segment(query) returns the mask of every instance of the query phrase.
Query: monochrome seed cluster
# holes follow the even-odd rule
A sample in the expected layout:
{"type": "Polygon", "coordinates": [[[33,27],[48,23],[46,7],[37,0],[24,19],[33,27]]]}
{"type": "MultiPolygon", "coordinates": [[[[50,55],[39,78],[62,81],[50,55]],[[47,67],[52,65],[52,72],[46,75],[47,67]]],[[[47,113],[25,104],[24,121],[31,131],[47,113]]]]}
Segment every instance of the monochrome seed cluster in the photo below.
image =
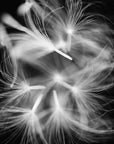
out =
{"type": "Polygon", "coordinates": [[[60,143],[64,144],[69,143],[76,143],[80,139],[83,141],[91,142],[99,140],[103,136],[107,137],[113,133],[113,120],[109,117],[109,113],[114,110],[106,108],[113,102],[113,98],[109,95],[105,95],[104,92],[109,91],[113,86],[114,51],[113,36],[113,30],[108,26],[104,17],[100,15],[88,12],[92,3],[85,3],[84,0],[65,0],[65,2],[58,0],[26,0],[17,10],[18,15],[23,17],[25,21],[25,24],[21,24],[8,14],[3,14],[1,17],[0,32],[0,50],[3,52],[2,57],[3,57],[0,66],[0,131],[10,136],[3,139],[3,144],[17,139],[21,137],[20,143],[25,144],[37,144],[41,141],[45,144],[49,144],[60,143]],[[73,139],[76,137],[77,141],[73,139]]]}

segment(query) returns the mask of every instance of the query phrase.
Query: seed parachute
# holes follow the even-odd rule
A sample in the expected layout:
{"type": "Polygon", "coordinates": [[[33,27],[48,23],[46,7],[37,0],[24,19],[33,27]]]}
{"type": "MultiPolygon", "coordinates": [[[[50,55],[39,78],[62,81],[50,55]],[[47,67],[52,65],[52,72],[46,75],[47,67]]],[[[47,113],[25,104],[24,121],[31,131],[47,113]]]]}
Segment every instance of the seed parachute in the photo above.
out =
{"type": "Polygon", "coordinates": [[[18,7],[17,12],[19,16],[23,16],[26,24],[22,24],[10,15],[6,13],[1,16],[0,33],[0,50],[2,59],[0,65],[0,133],[4,135],[1,141],[1,144],[11,143],[14,141],[19,140],[20,144],[35,144],[39,143],[50,144],[58,143],[67,144],[78,143],[79,140],[89,142],[96,142],[103,139],[104,137],[109,138],[114,133],[113,126],[113,118],[109,116],[113,111],[112,104],[114,100],[110,92],[114,85],[113,77],[114,57],[113,30],[108,25],[105,18],[99,14],[96,14],[88,12],[90,6],[92,6],[92,3],[87,3],[83,0],[67,0],[63,1],[57,0],[25,0],[25,2],[18,7]]]}

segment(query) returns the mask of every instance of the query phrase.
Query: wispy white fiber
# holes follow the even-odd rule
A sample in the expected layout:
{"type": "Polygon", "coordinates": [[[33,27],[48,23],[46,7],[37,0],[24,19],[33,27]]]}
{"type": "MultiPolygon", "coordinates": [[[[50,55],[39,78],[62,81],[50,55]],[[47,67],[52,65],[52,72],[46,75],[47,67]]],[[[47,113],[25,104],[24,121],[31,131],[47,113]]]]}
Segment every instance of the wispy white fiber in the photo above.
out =
{"type": "Polygon", "coordinates": [[[113,126],[113,118],[110,118],[110,113],[113,113],[111,106],[114,100],[110,92],[114,86],[113,67],[114,69],[114,57],[113,30],[108,25],[105,18],[99,14],[89,13],[89,7],[91,7],[92,3],[86,4],[84,0],[67,0],[63,1],[57,0],[26,0],[18,7],[17,12],[19,15],[24,17],[25,23],[22,24],[7,13],[1,16],[0,33],[0,50],[1,54],[0,73],[0,134],[5,133],[9,137],[4,139],[2,143],[5,144],[10,143],[10,141],[15,141],[16,138],[21,137],[20,143],[25,144],[33,143],[34,144],[42,142],[45,144],[49,144],[60,143],[64,144],[68,143],[67,136],[70,138],[69,143],[78,143],[79,140],[90,142],[96,142],[103,139],[105,137],[110,138],[108,137],[114,133],[113,126]]]}

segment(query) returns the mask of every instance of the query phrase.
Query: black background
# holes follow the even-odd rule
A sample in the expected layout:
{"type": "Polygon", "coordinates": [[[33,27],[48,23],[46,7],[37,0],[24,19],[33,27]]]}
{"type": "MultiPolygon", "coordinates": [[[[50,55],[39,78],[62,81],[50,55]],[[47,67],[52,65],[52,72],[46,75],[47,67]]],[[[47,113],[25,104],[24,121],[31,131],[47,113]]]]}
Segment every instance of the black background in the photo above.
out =
{"type": "MultiPolygon", "coordinates": [[[[110,19],[112,22],[112,28],[114,28],[113,22],[114,24],[114,0],[82,0],[85,2],[94,2],[97,4],[93,6],[95,7],[93,7],[89,10],[91,11],[102,14],[103,15],[110,19]]],[[[1,18],[2,14],[7,13],[9,13],[14,16],[17,20],[21,20],[18,16],[16,12],[17,9],[20,4],[24,2],[24,0],[0,0],[0,16],[1,18]]],[[[110,144],[114,142],[114,138],[111,138],[111,140],[104,142],[101,143],[101,142],[98,144],[110,144]]],[[[112,89],[112,93],[113,95],[113,91],[112,89]]]]}

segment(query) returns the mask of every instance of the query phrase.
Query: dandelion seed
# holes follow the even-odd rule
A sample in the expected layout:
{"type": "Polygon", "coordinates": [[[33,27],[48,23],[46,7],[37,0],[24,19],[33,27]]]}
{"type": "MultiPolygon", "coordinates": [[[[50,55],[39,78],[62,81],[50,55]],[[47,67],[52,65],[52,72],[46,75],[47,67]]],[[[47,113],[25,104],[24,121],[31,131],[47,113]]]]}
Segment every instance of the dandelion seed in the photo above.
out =
{"type": "Polygon", "coordinates": [[[13,105],[16,105],[20,103],[22,103],[26,100],[24,99],[30,99],[30,95],[34,93],[35,91],[39,92],[37,91],[41,91],[45,89],[45,86],[41,85],[31,85],[25,77],[23,76],[25,78],[22,78],[18,75],[16,78],[15,82],[14,82],[12,86],[12,81],[14,80],[12,75],[9,71],[9,74],[7,70],[7,73],[2,71],[1,70],[2,77],[3,75],[3,80],[0,80],[0,81],[4,86],[3,88],[1,87],[4,91],[4,93],[1,93],[0,96],[4,97],[5,99],[6,97],[5,104],[6,105],[13,103],[15,104],[13,105]]]}
{"type": "MultiPolygon", "coordinates": [[[[21,57],[25,59],[27,56],[25,53],[31,51],[33,52],[33,48],[32,50],[33,47],[35,51],[38,50],[37,55],[36,57],[36,52],[34,57],[36,58],[36,59],[50,53],[54,52],[54,51],[66,58],[70,60],[72,60],[72,58],[58,49],[56,49],[56,48],[51,40],[47,37],[42,34],[37,30],[35,34],[33,29],[33,32],[27,28],[18,23],[16,20],[9,15],[4,15],[3,18],[2,17],[4,23],[14,28],[26,33],[27,35],[28,33],[29,39],[27,40],[31,41],[31,48],[27,41],[23,41],[23,36],[25,35],[21,34],[22,38],[20,36],[20,38],[22,41],[23,42],[18,44],[17,47],[14,47],[14,48],[11,54],[13,55],[10,55],[14,57],[17,56],[16,58],[20,58],[21,57]],[[41,51],[41,53],[38,52],[41,51]],[[14,54],[16,53],[17,55],[14,54]],[[25,55],[23,55],[24,53],[25,54],[25,55]],[[32,38],[32,42],[31,40],[32,38]]],[[[16,34],[15,37],[17,37],[16,34]]],[[[30,58],[29,56],[28,60],[30,58]]]]}
{"type": "Polygon", "coordinates": [[[22,143],[26,143],[25,142],[26,137],[25,139],[26,136],[27,138],[27,143],[32,142],[37,140],[36,137],[37,134],[39,134],[43,140],[44,138],[41,128],[41,124],[40,124],[38,116],[31,110],[29,109],[24,109],[17,107],[11,107],[10,109],[10,106],[7,110],[6,108],[1,111],[2,116],[1,119],[3,121],[4,125],[5,125],[4,130],[14,129],[14,133],[13,131],[14,136],[12,134],[12,139],[13,139],[16,133],[18,136],[18,132],[22,132],[23,129],[23,137],[21,141],[22,143]],[[7,119],[3,116],[7,115],[8,119],[7,119]],[[18,131],[15,130],[18,129],[18,131]]]}
{"type": "MultiPolygon", "coordinates": [[[[54,128],[59,129],[60,129],[60,127],[68,128],[67,127],[67,125],[68,121],[67,121],[70,114],[65,111],[65,109],[64,105],[65,101],[61,99],[62,94],[59,98],[56,91],[54,89],[53,93],[54,103],[52,104],[52,108],[53,110],[51,115],[49,119],[48,120],[47,125],[50,125],[51,121],[53,124],[54,128]]],[[[53,129],[52,125],[51,128],[53,129]]]]}
{"type": "Polygon", "coordinates": [[[33,108],[32,111],[31,111],[26,115],[24,115],[23,119],[24,119],[28,128],[28,135],[29,137],[31,133],[32,134],[34,138],[34,135],[39,134],[43,141],[43,138],[45,141],[44,136],[42,130],[41,124],[40,124],[38,116],[34,113],[33,108]]]}

